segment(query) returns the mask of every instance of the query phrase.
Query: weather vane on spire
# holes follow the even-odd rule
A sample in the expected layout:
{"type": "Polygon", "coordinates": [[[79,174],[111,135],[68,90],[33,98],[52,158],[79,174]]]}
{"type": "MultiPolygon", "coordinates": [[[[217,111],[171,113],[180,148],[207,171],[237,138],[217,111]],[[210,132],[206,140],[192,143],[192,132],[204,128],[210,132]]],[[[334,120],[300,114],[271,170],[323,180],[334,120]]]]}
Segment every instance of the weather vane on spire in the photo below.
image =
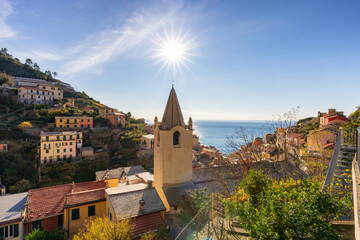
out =
{"type": "Polygon", "coordinates": [[[174,87],[174,78],[172,78],[172,87],[174,87]]]}

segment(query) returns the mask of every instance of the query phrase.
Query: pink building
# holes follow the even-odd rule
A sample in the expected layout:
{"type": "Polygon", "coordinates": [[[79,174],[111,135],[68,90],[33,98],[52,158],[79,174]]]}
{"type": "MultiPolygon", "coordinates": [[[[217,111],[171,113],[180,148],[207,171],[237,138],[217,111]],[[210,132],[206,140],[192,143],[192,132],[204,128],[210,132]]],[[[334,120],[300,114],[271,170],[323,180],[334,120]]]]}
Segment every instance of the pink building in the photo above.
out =
{"type": "Polygon", "coordinates": [[[5,143],[0,143],[0,152],[6,152],[8,149],[8,145],[5,143]]]}

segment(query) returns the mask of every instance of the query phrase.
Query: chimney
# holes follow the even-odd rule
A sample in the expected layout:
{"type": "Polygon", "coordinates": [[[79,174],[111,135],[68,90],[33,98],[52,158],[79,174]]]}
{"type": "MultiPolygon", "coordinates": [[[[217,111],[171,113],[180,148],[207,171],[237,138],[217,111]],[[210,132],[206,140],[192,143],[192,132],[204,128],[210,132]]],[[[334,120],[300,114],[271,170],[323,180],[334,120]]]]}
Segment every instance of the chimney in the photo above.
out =
{"type": "Polygon", "coordinates": [[[75,184],[76,183],[72,182],[71,187],[71,193],[73,193],[75,188],[75,184]]]}
{"type": "Polygon", "coordinates": [[[145,200],[139,200],[140,210],[143,211],[144,211],[145,204],[145,200]]]}
{"type": "Polygon", "coordinates": [[[67,192],[65,192],[64,201],[64,206],[67,206],[67,192]]]}

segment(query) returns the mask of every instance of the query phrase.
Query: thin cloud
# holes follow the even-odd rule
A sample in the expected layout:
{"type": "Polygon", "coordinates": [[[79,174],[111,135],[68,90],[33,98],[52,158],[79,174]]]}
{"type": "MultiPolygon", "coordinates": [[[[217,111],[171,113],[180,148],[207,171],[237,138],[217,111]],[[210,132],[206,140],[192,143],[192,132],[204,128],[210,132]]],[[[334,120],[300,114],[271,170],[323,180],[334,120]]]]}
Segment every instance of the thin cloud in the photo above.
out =
{"type": "Polygon", "coordinates": [[[151,14],[150,11],[146,12],[144,11],[133,14],[122,26],[114,29],[110,29],[90,35],[86,40],[76,46],[72,51],[75,59],[65,64],[62,71],[64,75],[73,74],[82,71],[91,70],[95,67],[97,67],[118,57],[122,56],[131,51],[137,50],[144,41],[149,39],[155,32],[160,30],[165,25],[173,20],[175,12],[181,6],[179,5],[166,12],[161,17],[151,14]]]}
{"type": "Polygon", "coordinates": [[[7,40],[12,39],[17,35],[17,32],[12,29],[6,22],[7,18],[12,14],[13,10],[11,5],[9,1],[5,0],[0,0],[0,42],[7,40]]]}

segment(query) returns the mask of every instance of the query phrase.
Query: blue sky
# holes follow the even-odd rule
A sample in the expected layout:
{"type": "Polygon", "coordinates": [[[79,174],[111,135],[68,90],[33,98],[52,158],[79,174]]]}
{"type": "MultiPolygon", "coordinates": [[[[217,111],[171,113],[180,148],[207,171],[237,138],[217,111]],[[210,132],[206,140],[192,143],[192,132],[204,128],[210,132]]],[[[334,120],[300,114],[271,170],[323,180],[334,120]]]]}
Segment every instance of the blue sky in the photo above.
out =
{"type": "Polygon", "coordinates": [[[54,1],[0,0],[0,47],[7,47],[9,52],[23,61],[29,57],[44,70],[49,69],[58,73],[58,78],[110,106],[126,112],[130,111],[136,116],[151,119],[156,115],[161,118],[171,86],[173,74],[165,69],[160,70],[161,66],[156,55],[165,33],[174,32],[190,45],[188,67],[176,72],[175,87],[185,118],[192,116],[195,121],[202,119],[231,120],[258,120],[271,119],[274,115],[283,113],[300,105],[300,117],[315,116],[318,110],[325,111],[329,108],[336,108],[348,114],[354,111],[360,102],[360,1],[336,1],[332,0],[316,1],[239,1],[164,1],[70,0],[54,1]]]}

